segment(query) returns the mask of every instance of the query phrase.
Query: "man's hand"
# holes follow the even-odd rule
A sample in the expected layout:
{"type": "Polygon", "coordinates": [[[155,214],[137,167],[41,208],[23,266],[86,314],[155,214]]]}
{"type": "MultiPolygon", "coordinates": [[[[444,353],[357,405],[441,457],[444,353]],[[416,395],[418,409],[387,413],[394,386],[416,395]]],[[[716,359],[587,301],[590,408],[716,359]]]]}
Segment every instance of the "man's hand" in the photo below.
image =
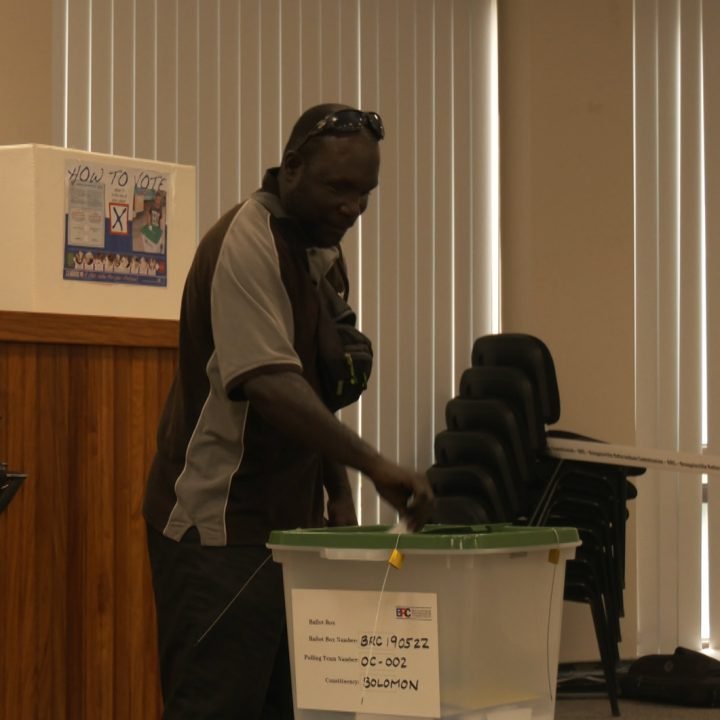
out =
{"type": "Polygon", "coordinates": [[[378,455],[377,461],[371,471],[367,473],[374,484],[379,495],[393,506],[407,523],[409,529],[413,532],[420,531],[430,517],[435,503],[433,493],[427,477],[423,474],[399,466],[378,455]]]}

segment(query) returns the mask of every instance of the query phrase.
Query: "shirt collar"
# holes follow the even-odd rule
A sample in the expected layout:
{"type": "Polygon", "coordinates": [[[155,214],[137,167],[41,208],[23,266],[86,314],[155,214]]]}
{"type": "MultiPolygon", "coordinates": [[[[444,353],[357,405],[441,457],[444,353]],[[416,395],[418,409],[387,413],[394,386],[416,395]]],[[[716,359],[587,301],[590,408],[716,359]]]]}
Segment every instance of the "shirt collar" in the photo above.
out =
{"type": "Polygon", "coordinates": [[[273,216],[280,218],[289,218],[280,200],[279,193],[279,185],[278,176],[280,167],[274,167],[267,170],[264,176],[262,183],[261,188],[254,193],[252,197],[262,204],[273,216]]]}

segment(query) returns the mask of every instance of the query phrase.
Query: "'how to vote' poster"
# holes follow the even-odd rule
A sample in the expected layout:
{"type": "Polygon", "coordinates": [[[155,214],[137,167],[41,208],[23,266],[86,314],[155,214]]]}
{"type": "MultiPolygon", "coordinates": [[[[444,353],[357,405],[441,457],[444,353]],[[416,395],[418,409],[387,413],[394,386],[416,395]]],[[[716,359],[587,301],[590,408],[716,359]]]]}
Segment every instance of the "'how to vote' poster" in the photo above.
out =
{"type": "Polygon", "coordinates": [[[168,201],[171,179],[170,175],[149,170],[100,163],[68,160],[66,164],[65,187],[65,239],[63,277],[69,280],[167,286],[168,201]]]}

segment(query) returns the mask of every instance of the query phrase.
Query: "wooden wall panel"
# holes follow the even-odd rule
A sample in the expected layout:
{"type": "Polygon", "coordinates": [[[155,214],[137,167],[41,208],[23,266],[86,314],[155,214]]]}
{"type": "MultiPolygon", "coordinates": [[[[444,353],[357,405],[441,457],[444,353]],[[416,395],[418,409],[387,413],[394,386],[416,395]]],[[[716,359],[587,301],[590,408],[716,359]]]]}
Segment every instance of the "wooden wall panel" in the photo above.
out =
{"type": "MultiPolygon", "coordinates": [[[[70,461],[67,442],[63,432],[57,430],[70,428],[70,358],[65,348],[50,345],[37,347],[37,374],[35,379],[34,406],[43,410],[37,414],[37,425],[39,450],[35,455],[36,466],[30,477],[42,479],[42,483],[29,480],[20,492],[34,493],[35,523],[31,528],[41,540],[37,542],[34,562],[37,569],[37,597],[35,610],[38,654],[41,659],[42,680],[35,689],[38,712],[37,717],[43,720],[63,719],[68,697],[68,671],[66,649],[68,638],[68,596],[66,585],[70,563],[68,553],[68,512],[69,508],[68,485],[61,479],[70,477],[70,461]]],[[[19,466],[28,471],[28,467],[24,464],[19,466]]]]}
{"type": "MultiPolygon", "coordinates": [[[[35,717],[35,677],[37,673],[37,627],[35,610],[37,594],[36,573],[27,569],[35,558],[35,489],[22,487],[0,519],[0,546],[2,553],[0,568],[0,652],[0,673],[3,677],[0,687],[0,717],[35,717]],[[22,709],[23,713],[16,712],[16,708],[22,709]]],[[[29,349],[19,347],[3,359],[3,398],[14,402],[3,405],[0,411],[2,419],[2,439],[1,456],[7,458],[12,468],[23,456],[23,439],[27,437],[27,446],[34,446],[35,433],[27,407],[31,388],[22,382],[25,370],[35,376],[35,354],[29,349]]]]}
{"type": "Polygon", "coordinates": [[[0,315],[0,457],[13,470],[27,472],[27,479],[0,519],[0,717],[21,720],[124,720],[159,717],[161,708],[156,661],[154,609],[141,507],[147,469],[155,449],[155,428],[176,364],[176,351],[167,340],[175,331],[168,326],[157,347],[140,332],[110,323],[115,346],[106,337],[89,346],[76,336],[52,344],[15,338],[3,321],[8,315],[0,315]]]}

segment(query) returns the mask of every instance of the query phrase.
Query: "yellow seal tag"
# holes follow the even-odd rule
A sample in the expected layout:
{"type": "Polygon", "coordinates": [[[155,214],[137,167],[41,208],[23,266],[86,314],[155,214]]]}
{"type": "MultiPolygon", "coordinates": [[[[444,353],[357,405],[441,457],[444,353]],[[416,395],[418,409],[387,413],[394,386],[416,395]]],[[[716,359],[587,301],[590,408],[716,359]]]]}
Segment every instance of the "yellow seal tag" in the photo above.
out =
{"type": "Polygon", "coordinates": [[[555,548],[549,551],[548,561],[553,564],[558,564],[560,559],[560,554],[559,549],[555,548]]]}
{"type": "Polygon", "coordinates": [[[404,559],[403,553],[394,548],[388,561],[390,565],[397,569],[401,569],[404,559]]]}

